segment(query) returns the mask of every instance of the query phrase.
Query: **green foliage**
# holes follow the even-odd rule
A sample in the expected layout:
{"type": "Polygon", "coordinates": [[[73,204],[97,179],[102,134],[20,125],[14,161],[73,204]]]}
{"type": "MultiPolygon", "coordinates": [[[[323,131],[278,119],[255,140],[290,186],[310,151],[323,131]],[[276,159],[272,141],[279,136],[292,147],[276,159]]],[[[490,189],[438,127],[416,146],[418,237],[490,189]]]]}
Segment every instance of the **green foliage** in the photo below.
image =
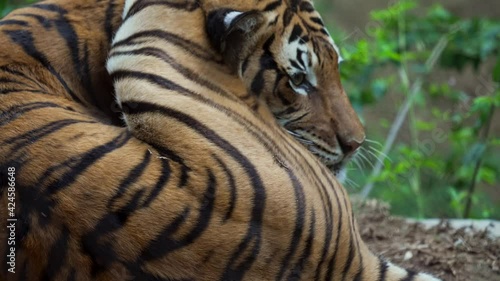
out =
{"type": "Polygon", "coordinates": [[[28,5],[28,4],[36,2],[36,0],[0,0],[0,18],[2,18],[15,9],[22,6],[28,5]]]}
{"type": "MultiPolygon", "coordinates": [[[[490,79],[500,84],[500,22],[483,18],[475,19],[461,19],[455,16],[438,4],[429,8],[426,13],[416,13],[417,1],[400,1],[386,9],[370,13],[372,21],[366,27],[336,41],[341,41],[341,51],[346,60],[340,67],[344,85],[356,108],[361,109],[381,102],[388,92],[400,93],[409,105],[409,110],[399,116],[405,119],[405,126],[398,128],[398,136],[407,135],[388,150],[391,161],[386,159],[380,172],[370,176],[354,173],[350,177],[376,183],[372,195],[391,203],[395,212],[404,215],[418,217],[430,216],[457,217],[467,216],[478,218],[493,217],[500,218],[500,208],[495,206],[483,190],[500,189],[500,159],[494,155],[500,153],[498,136],[493,136],[490,128],[494,112],[500,105],[500,91],[497,84],[491,86],[490,79]],[[472,92],[435,78],[440,71],[452,71],[459,74],[470,66],[480,76],[478,69],[496,60],[496,66],[491,71],[491,77],[479,77],[478,87],[472,92]],[[468,203],[473,207],[467,210],[468,203]]],[[[394,127],[396,122],[381,119],[380,127],[394,127]]],[[[384,143],[383,136],[377,136],[384,143]]],[[[364,165],[367,171],[371,166],[364,165]]]]}

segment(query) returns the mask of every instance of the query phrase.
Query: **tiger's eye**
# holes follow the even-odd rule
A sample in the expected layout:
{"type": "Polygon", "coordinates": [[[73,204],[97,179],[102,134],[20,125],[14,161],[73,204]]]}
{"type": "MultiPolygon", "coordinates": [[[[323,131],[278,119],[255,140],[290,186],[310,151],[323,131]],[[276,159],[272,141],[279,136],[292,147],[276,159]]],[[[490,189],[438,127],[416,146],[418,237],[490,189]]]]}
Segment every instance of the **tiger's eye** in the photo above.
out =
{"type": "Polygon", "coordinates": [[[292,82],[295,86],[299,86],[304,82],[305,78],[305,74],[300,72],[298,73],[293,74],[290,78],[292,82]]]}

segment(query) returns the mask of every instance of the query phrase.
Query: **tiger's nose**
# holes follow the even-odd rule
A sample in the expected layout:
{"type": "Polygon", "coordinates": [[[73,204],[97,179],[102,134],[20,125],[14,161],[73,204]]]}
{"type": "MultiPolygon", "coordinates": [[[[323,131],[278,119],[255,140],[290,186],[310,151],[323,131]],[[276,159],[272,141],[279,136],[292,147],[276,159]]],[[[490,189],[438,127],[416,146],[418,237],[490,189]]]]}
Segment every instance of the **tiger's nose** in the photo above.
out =
{"type": "Polygon", "coordinates": [[[365,138],[363,137],[364,138],[360,141],[355,139],[351,139],[347,141],[339,137],[338,139],[341,149],[345,156],[346,157],[348,157],[355,153],[364,142],[365,138]]]}

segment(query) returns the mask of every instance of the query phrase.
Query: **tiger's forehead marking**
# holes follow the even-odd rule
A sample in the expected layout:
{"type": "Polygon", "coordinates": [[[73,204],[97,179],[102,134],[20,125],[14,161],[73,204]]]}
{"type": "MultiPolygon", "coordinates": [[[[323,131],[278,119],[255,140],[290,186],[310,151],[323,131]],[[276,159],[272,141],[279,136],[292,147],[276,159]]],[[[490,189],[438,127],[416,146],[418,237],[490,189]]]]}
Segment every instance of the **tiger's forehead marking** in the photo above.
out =
{"type": "Polygon", "coordinates": [[[293,75],[299,73],[304,73],[306,76],[309,83],[314,86],[317,86],[317,79],[316,74],[314,70],[314,66],[316,66],[318,61],[317,56],[313,50],[309,46],[305,40],[300,36],[294,36],[292,30],[290,36],[284,36],[282,39],[282,43],[284,47],[283,51],[280,55],[281,59],[286,66],[288,75],[293,75]]]}
{"type": "Polygon", "coordinates": [[[312,1],[304,0],[289,0],[291,8],[296,12],[299,7],[301,12],[314,13],[314,15],[305,16],[315,24],[322,26],[319,30],[323,34],[319,36],[324,36],[328,37],[328,41],[332,46],[337,54],[338,58],[338,64],[344,60],[340,53],[340,49],[334,41],[331,35],[327,29],[321,17],[314,8],[312,1]]]}
{"type": "MultiPolygon", "coordinates": [[[[311,35],[304,35],[304,29],[297,24],[289,30],[289,35],[282,38],[282,42],[283,46],[280,60],[286,65],[288,75],[292,75],[298,73],[305,73],[308,82],[312,84],[311,85],[316,87],[318,84],[317,77],[315,71],[315,66],[320,62],[318,55],[313,47],[308,44],[312,39],[303,39],[306,37],[311,35]]],[[[337,46],[325,27],[322,27],[323,30],[319,36],[323,37],[322,41],[332,46],[337,55],[338,63],[340,63],[343,59],[337,46]]]]}

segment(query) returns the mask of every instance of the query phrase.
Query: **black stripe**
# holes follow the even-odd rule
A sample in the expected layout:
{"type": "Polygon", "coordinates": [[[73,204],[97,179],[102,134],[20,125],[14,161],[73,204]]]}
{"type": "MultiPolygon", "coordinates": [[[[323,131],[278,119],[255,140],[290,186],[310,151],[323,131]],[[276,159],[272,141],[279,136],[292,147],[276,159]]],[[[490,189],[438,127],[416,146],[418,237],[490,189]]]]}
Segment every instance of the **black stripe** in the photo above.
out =
{"type": "Polygon", "coordinates": [[[386,275],[388,267],[388,263],[384,260],[381,258],[379,258],[379,274],[378,281],[386,281],[386,275]]]}
{"type": "Polygon", "coordinates": [[[264,88],[265,82],[264,74],[266,70],[277,70],[278,66],[274,59],[271,51],[270,50],[271,46],[275,39],[275,35],[273,33],[266,41],[263,47],[264,52],[260,58],[260,68],[256,75],[253,79],[251,85],[251,92],[257,96],[261,94],[264,88]]]}
{"type": "Polygon", "coordinates": [[[170,8],[181,10],[185,10],[191,12],[199,8],[199,5],[197,1],[170,2],[163,0],[137,0],[130,8],[125,16],[124,21],[125,21],[132,16],[144,9],[151,6],[166,6],[170,8]]]}
{"type": "MultiPolygon", "coordinates": [[[[167,185],[168,181],[170,178],[171,172],[170,165],[167,159],[161,159],[162,168],[161,169],[161,174],[151,192],[142,205],[142,207],[149,207],[153,201],[167,185]]],[[[185,166],[183,166],[182,171],[181,177],[179,185],[181,187],[185,185],[187,181],[187,170],[185,166]]]]}
{"type": "Polygon", "coordinates": [[[0,83],[7,84],[16,84],[22,86],[28,87],[30,86],[25,83],[20,81],[7,78],[3,77],[1,78],[0,79],[0,83]]]}
{"type": "Polygon", "coordinates": [[[309,12],[310,13],[315,11],[314,7],[313,7],[312,3],[311,3],[308,1],[302,1],[299,6],[301,11],[309,12]]]}
{"type": "Polygon", "coordinates": [[[109,269],[110,265],[118,261],[118,256],[113,248],[114,239],[106,239],[107,235],[123,228],[129,218],[138,208],[140,199],[143,198],[144,190],[138,190],[127,203],[121,208],[115,211],[108,209],[108,212],[102,217],[98,221],[92,228],[90,232],[82,235],[81,242],[81,249],[84,254],[90,257],[92,267],[91,272],[92,277],[95,278],[99,273],[109,269]]]}
{"type": "Polygon", "coordinates": [[[152,37],[156,39],[170,43],[175,45],[194,56],[201,59],[211,61],[222,65],[222,60],[218,56],[211,48],[207,48],[192,41],[184,38],[174,33],[162,30],[149,30],[135,33],[132,35],[113,44],[114,49],[118,48],[116,47],[133,45],[135,40],[144,37],[152,37]]]}
{"type": "Polygon", "coordinates": [[[15,144],[15,146],[11,148],[11,152],[15,152],[28,145],[36,143],[37,141],[66,127],[75,124],[83,124],[81,123],[92,124],[97,122],[85,120],[66,119],[58,120],[50,123],[41,127],[38,127],[23,134],[6,140],[4,143],[9,144],[15,144]]]}
{"type": "MultiPolygon", "coordinates": [[[[280,71],[276,73],[276,75],[273,90],[273,94],[281,101],[282,105],[286,107],[291,105],[293,101],[290,100],[289,101],[287,97],[291,97],[292,96],[288,95],[286,98],[282,91],[280,91],[279,86],[280,81],[286,77],[288,77],[280,71]]],[[[291,88],[289,84],[287,84],[287,88],[291,88]]],[[[279,116],[281,115],[275,114],[275,116],[279,116]]]]}
{"type": "Polygon", "coordinates": [[[306,69],[306,65],[302,58],[302,54],[303,54],[305,53],[301,50],[297,50],[296,57],[297,60],[302,67],[303,71],[304,70],[306,69]]]}
{"type": "Polygon", "coordinates": [[[291,8],[295,10],[296,11],[302,1],[303,0],[289,0],[291,8]]]}
{"type": "Polygon", "coordinates": [[[19,15],[33,18],[38,21],[38,23],[44,27],[47,31],[52,25],[52,21],[49,19],[41,15],[29,13],[24,13],[19,15]]]}
{"type": "Polygon", "coordinates": [[[58,5],[54,4],[37,3],[30,6],[29,7],[40,9],[48,11],[55,12],[59,14],[67,14],[67,10],[58,5]]]}
{"type": "MultiPolygon", "coordinates": [[[[337,262],[336,258],[339,250],[340,242],[340,237],[342,234],[341,229],[342,231],[342,225],[343,213],[338,194],[334,192],[337,204],[338,217],[337,228],[337,232],[336,230],[337,235],[335,243],[335,247],[333,253],[333,254],[329,260],[327,268],[328,268],[327,273],[325,280],[332,280],[332,276],[335,264],[335,262],[337,262]]],[[[335,188],[334,186],[334,190],[335,192],[335,188]]]]}
{"type": "Polygon", "coordinates": [[[242,75],[244,75],[247,69],[249,61],[250,56],[249,56],[245,58],[243,62],[241,67],[241,71],[242,75]]]}
{"type": "Polygon", "coordinates": [[[45,85],[40,84],[40,81],[36,80],[38,79],[35,79],[28,74],[24,72],[17,70],[11,68],[11,66],[3,65],[5,66],[0,66],[0,71],[6,73],[4,74],[9,74],[23,78],[37,85],[41,92],[46,93],[47,93],[47,90],[45,89],[45,85]]]}
{"type": "Polygon", "coordinates": [[[299,24],[295,24],[290,35],[288,42],[290,43],[296,40],[300,39],[301,36],[304,31],[300,25],[299,24]]]}
{"type": "MultiPolygon", "coordinates": [[[[289,169],[285,169],[288,175],[292,182],[294,193],[296,205],[295,209],[296,209],[294,228],[291,241],[287,253],[282,260],[280,270],[275,280],[282,280],[287,268],[292,261],[293,256],[297,250],[302,239],[305,217],[305,196],[303,187],[294,173],[289,169]]],[[[293,273],[298,274],[298,278],[295,280],[300,280],[300,271],[293,273]]]]}
{"type": "MultiPolygon", "coordinates": [[[[178,186],[182,188],[186,185],[191,169],[185,163],[184,159],[172,150],[164,146],[159,144],[155,144],[150,140],[149,144],[157,150],[159,154],[159,157],[166,158],[178,163],[181,167],[181,171],[180,180],[178,186]]],[[[159,180],[155,188],[160,188],[161,183],[167,181],[169,174],[168,166],[165,166],[169,163],[162,162],[163,170],[159,180]]],[[[123,108],[127,108],[126,104],[123,108]]]]}
{"type": "Polygon", "coordinates": [[[212,156],[226,175],[228,182],[229,194],[230,192],[229,204],[228,209],[223,219],[223,222],[225,222],[231,217],[235,207],[235,205],[237,198],[237,193],[236,182],[234,176],[231,171],[227,166],[220,158],[215,155],[212,155],[212,156]]]}
{"type": "Polygon", "coordinates": [[[410,270],[407,270],[408,275],[404,278],[400,280],[402,281],[413,281],[418,273],[414,271],[410,270]]]}
{"type": "Polygon", "coordinates": [[[325,28],[321,28],[320,31],[323,35],[330,37],[330,35],[325,28]]]}
{"type": "Polygon", "coordinates": [[[263,10],[265,12],[274,10],[280,6],[281,6],[282,2],[282,0],[277,0],[279,1],[275,1],[268,4],[266,6],[263,10]]]}
{"type": "Polygon", "coordinates": [[[107,37],[107,42],[108,42],[107,46],[110,46],[113,38],[114,36],[115,29],[113,26],[113,21],[116,7],[115,0],[112,0],[108,1],[108,6],[106,10],[105,16],[104,27],[107,37]]]}
{"type": "MultiPolygon", "coordinates": [[[[141,260],[148,261],[164,257],[172,251],[185,247],[195,242],[198,237],[200,237],[210,224],[215,201],[215,195],[217,183],[217,179],[211,170],[207,168],[207,187],[200,204],[199,215],[192,229],[183,237],[179,239],[175,239],[172,235],[173,233],[170,229],[170,227],[166,227],[164,231],[153,240],[142,252],[140,256],[141,260]]],[[[185,216],[184,219],[188,216],[185,216]]]]}
{"type": "MultiPolygon", "coordinates": [[[[287,8],[283,14],[282,20],[283,22],[283,26],[288,27],[293,18],[294,14],[292,10],[287,8]]],[[[281,35],[284,33],[285,29],[284,29],[281,35]]]]}
{"type": "Polygon", "coordinates": [[[315,27],[311,25],[307,22],[306,21],[302,21],[302,22],[307,30],[311,32],[317,32],[322,33],[326,35],[328,34],[324,32],[326,31],[323,27],[319,28],[315,27]]]}
{"type": "Polygon", "coordinates": [[[35,103],[30,103],[18,106],[11,107],[0,114],[0,127],[5,125],[15,120],[24,114],[33,110],[41,109],[46,108],[63,108],[63,107],[54,103],[46,102],[33,102],[35,103]]]}
{"type": "Polygon", "coordinates": [[[84,44],[83,51],[83,59],[79,61],[79,70],[78,72],[82,83],[85,90],[86,90],[87,94],[91,99],[92,104],[96,105],[98,104],[97,99],[95,95],[98,91],[95,90],[93,86],[92,77],[90,67],[91,69],[89,58],[90,58],[88,45],[86,41],[84,44]]]}
{"type": "Polygon", "coordinates": [[[307,239],[305,247],[300,259],[295,266],[294,270],[289,274],[288,280],[300,280],[301,278],[301,271],[308,265],[308,261],[312,252],[312,244],[315,238],[315,221],[316,223],[315,212],[312,208],[311,213],[309,231],[309,235],[307,239]]]}
{"type": "Polygon", "coordinates": [[[112,198],[107,202],[107,208],[110,208],[114,206],[116,201],[123,196],[127,188],[136,182],[142,175],[144,171],[149,164],[151,159],[151,153],[148,151],[146,151],[143,160],[133,168],[125,178],[121,182],[112,198]]]}
{"type": "Polygon", "coordinates": [[[293,119],[288,120],[286,124],[287,124],[293,123],[299,121],[305,117],[306,116],[310,114],[310,112],[307,112],[293,119]]]}
{"type": "Polygon", "coordinates": [[[349,250],[347,259],[343,267],[342,274],[342,281],[346,280],[347,274],[349,271],[352,265],[355,255],[355,247],[353,241],[353,236],[354,234],[350,231],[351,229],[349,228],[349,250]]]}
{"type": "Polygon", "coordinates": [[[273,114],[276,116],[284,116],[295,113],[298,109],[292,106],[289,107],[283,110],[273,114]]]}
{"type": "MultiPolygon", "coordinates": [[[[333,236],[333,224],[334,222],[332,201],[328,195],[328,190],[332,190],[334,194],[336,201],[336,205],[339,210],[339,222],[342,218],[342,212],[336,188],[331,177],[330,172],[325,170],[321,164],[322,170],[321,168],[322,177],[328,179],[329,189],[327,189],[323,183],[321,183],[320,195],[321,197],[323,211],[325,215],[326,219],[325,236],[324,246],[321,257],[320,261],[317,268],[314,280],[319,280],[321,272],[323,265],[326,261],[326,256],[328,252],[330,247],[327,247],[327,245],[331,245],[331,241],[333,236]]],[[[339,237],[337,237],[337,246],[339,241],[340,233],[338,233],[339,237]]]]}
{"type": "Polygon", "coordinates": [[[306,70],[302,67],[295,61],[291,59],[289,59],[289,61],[292,67],[295,67],[293,68],[297,69],[305,71],[306,70]]]}
{"type": "MultiPolygon", "coordinates": [[[[292,106],[290,106],[292,103],[292,101],[288,100],[287,97],[284,96],[283,92],[279,91],[275,91],[275,95],[278,97],[282,104],[282,105],[288,107],[286,108],[290,110],[292,109],[296,110],[297,109],[292,106]]],[[[285,110],[281,112],[285,112],[294,113],[289,111],[285,110]]],[[[280,115],[278,114],[273,114],[277,117],[280,117],[280,115]]],[[[290,87],[289,85],[286,87],[290,87]]],[[[288,123],[289,122],[285,123],[288,124],[288,123]]]]}
{"type": "Polygon", "coordinates": [[[4,95],[15,93],[27,93],[25,92],[31,93],[46,94],[48,93],[39,90],[25,89],[15,89],[9,88],[7,89],[2,89],[0,90],[0,94],[6,94],[4,95]]]}
{"type": "MultiPolygon", "coordinates": [[[[57,5],[57,10],[52,7],[51,11],[58,12],[58,18],[52,21],[56,27],[59,34],[64,40],[66,42],[66,46],[70,52],[73,64],[73,68],[82,81],[82,85],[88,94],[92,99],[92,103],[95,104],[97,103],[94,95],[90,73],[90,68],[88,58],[88,48],[86,44],[84,46],[83,55],[83,59],[80,59],[79,37],[70,22],[66,18],[67,11],[57,5]]],[[[34,5],[34,7],[45,7],[50,5],[39,4],[41,5],[34,5]]],[[[55,6],[54,4],[49,6],[55,6]]]]}
{"type": "MultiPolygon", "coordinates": [[[[362,276],[364,271],[363,256],[360,251],[360,239],[358,235],[357,225],[355,220],[353,211],[351,209],[351,217],[352,233],[355,240],[356,244],[357,255],[359,259],[359,262],[356,275],[355,276],[354,281],[361,281],[362,276]]],[[[347,194],[346,197],[347,199],[347,194]]]]}
{"type": "Polygon", "coordinates": [[[261,71],[260,69],[254,78],[253,78],[250,89],[252,90],[250,91],[258,97],[262,92],[263,91],[265,82],[264,77],[264,73],[265,69],[261,69],[261,71]]]}
{"type": "Polygon", "coordinates": [[[278,15],[277,15],[274,20],[270,21],[268,25],[269,27],[274,26],[277,24],[279,17],[278,15]]]}
{"type": "Polygon", "coordinates": [[[14,25],[29,26],[28,22],[20,20],[4,20],[0,21],[0,26],[5,25],[14,25]]]}
{"type": "Polygon", "coordinates": [[[74,100],[81,103],[81,101],[69,87],[65,80],[62,77],[54,68],[44,54],[37,50],[34,44],[34,40],[31,32],[24,30],[5,30],[4,33],[10,37],[12,41],[22,47],[25,52],[44,66],[50,73],[56,77],[64,88],[70,95],[74,100]]]}
{"type": "Polygon", "coordinates": [[[310,17],[309,19],[313,22],[321,26],[324,26],[324,24],[321,18],[317,17],[310,17]]]}
{"type": "Polygon", "coordinates": [[[160,258],[166,255],[169,251],[171,247],[175,247],[176,241],[172,238],[172,234],[176,233],[181,226],[186,220],[189,216],[190,212],[190,209],[186,207],[170,224],[166,226],[158,236],[150,242],[148,246],[143,249],[142,253],[138,257],[137,263],[142,263],[143,258],[146,261],[155,259],[160,258]]]}
{"type": "Polygon", "coordinates": [[[54,243],[50,248],[49,252],[47,256],[47,260],[52,262],[48,262],[46,268],[44,268],[42,275],[42,280],[55,280],[58,273],[60,273],[64,266],[67,262],[67,258],[69,246],[69,237],[70,239],[69,230],[65,227],[63,227],[60,236],[54,243]]]}

